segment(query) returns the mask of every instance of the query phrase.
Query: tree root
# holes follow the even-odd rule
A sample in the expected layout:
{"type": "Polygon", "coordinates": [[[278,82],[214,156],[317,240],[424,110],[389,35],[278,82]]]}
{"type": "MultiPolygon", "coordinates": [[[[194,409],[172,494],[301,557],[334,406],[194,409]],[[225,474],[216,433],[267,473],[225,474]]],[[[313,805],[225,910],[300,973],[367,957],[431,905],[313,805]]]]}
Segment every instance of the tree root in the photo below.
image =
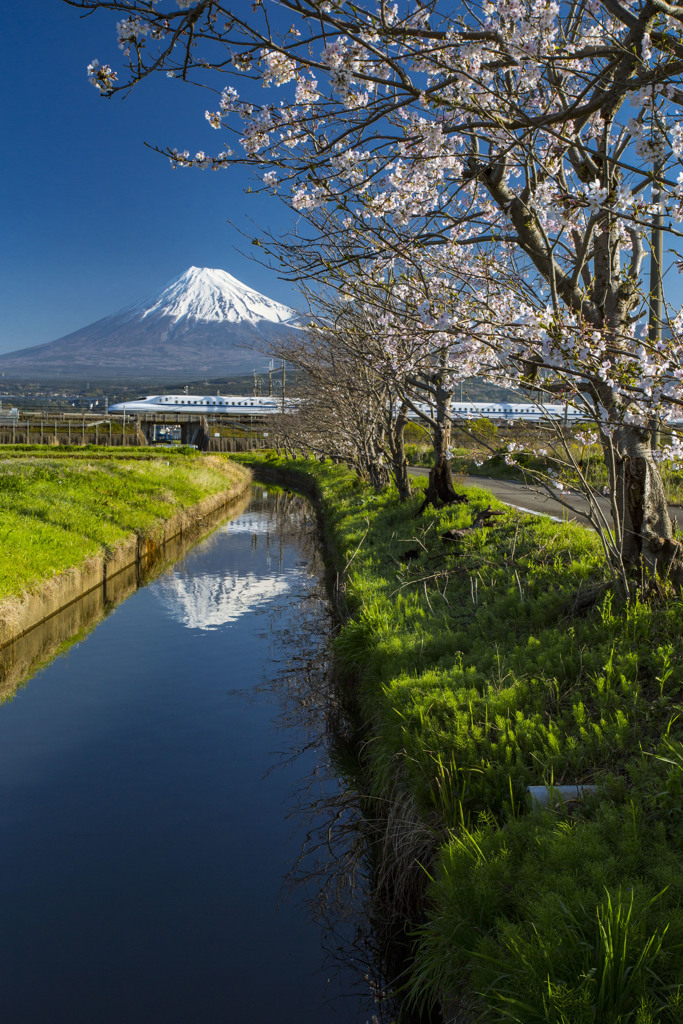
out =
{"type": "Polygon", "coordinates": [[[435,469],[431,469],[423,503],[416,514],[416,518],[422,515],[426,508],[431,505],[435,508],[439,508],[439,502],[445,505],[465,503],[469,500],[466,495],[455,492],[450,474],[442,471],[437,475],[435,469]]]}
{"type": "Polygon", "coordinates": [[[455,528],[445,531],[441,536],[441,540],[450,542],[461,541],[472,531],[486,527],[492,527],[493,523],[489,521],[493,517],[505,515],[505,511],[493,510],[490,505],[486,509],[479,511],[470,526],[462,528],[455,528]]]}
{"type": "Polygon", "coordinates": [[[603,596],[610,590],[612,585],[609,581],[603,580],[590,583],[585,586],[580,586],[578,590],[568,603],[565,609],[565,613],[571,617],[586,616],[593,610],[603,596]]]}

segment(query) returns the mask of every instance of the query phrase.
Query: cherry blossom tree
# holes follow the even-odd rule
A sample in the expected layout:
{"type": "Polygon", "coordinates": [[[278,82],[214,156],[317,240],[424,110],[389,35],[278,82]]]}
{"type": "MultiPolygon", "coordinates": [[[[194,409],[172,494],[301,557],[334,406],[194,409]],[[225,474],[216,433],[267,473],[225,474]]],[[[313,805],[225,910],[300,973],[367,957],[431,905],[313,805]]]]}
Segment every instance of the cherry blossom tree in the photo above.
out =
{"type": "MultiPolygon", "coordinates": [[[[349,337],[361,346],[356,354],[372,364],[374,371],[386,382],[388,393],[400,398],[401,410],[397,423],[389,433],[403,447],[399,439],[408,416],[421,420],[431,433],[434,451],[434,465],[430,475],[428,494],[430,501],[447,503],[460,499],[454,489],[450,468],[451,426],[451,405],[456,389],[463,380],[482,370],[485,361],[491,362],[491,356],[477,338],[475,318],[483,316],[472,293],[453,289],[453,275],[430,274],[426,262],[419,268],[384,266],[376,262],[369,268],[357,268],[354,276],[335,274],[342,302],[341,321],[351,320],[355,326],[349,337]],[[462,329],[455,330],[452,323],[458,319],[462,329]]],[[[407,488],[400,483],[400,468],[396,465],[395,474],[400,493],[407,494],[407,488]]]]}
{"type": "Polygon", "coordinates": [[[339,278],[339,287],[334,289],[314,290],[302,284],[301,291],[307,297],[311,314],[309,321],[309,344],[312,333],[323,362],[332,366],[344,364],[346,374],[330,373],[326,390],[317,372],[321,393],[320,400],[334,405],[339,403],[341,395],[361,410],[358,418],[362,429],[358,431],[355,447],[360,454],[363,471],[377,487],[391,478],[401,500],[407,500],[411,494],[404,443],[404,432],[409,412],[400,384],[391,370],[379,320],[384,308],[359,284],[360,278],[343,275],[339,278]]]}
{"type": "MultiPolygon", "coordinates": [[[[395,398],[382,375],[376,372],[365,345],[355,336],[360,330],[347,318],[333,318],[334,309],[327,305],[323,314],[320,308],[309,317],[305,328],[276,343],[270,351],[297,369],[300,380],[297,412],[281,418],[279,428],[290,447],[346,462],[379,491],[388,484],[397,442],[391,440],[396,431],[395,398]]],[[[400,488],[402,482],[407,485],[405,458],[398,475],[394,466],[394,478],[400,488]]]]}
{"type": "Polygon", "coordinates": [[[682,316],[661,303],[659,287],[663,271],[662,231],[678,238],[683,212],[682,42],[683,7],[661,0],[486,0],[482,3],[348,3],[343,0],[260,0],[249,13],[215,0],[65,0],[85,10],[104,9],[122,14],[117,30],[126,72],[93,60],[87,73],[102,95],[111,95],[151,74],[162,73],[216,88],[217,99],[205,117],[227,139],[214,154],[166,151],[177,166],[220,169],[238,161],[252,164],[266,188],[303,213],[334,218],[360,260],[376,259],[381,271],[415,280],[428,264],[431,291],[450,290],[450,301],[423,301],[424,333],[456,337],[471,364],[471,350],[486,351],[485,363],[501,382],[573,400],[598,431],[609,475],[614,544],[610,555],[624,575],[639,564],[654,572],[681,566],[656,457],[679,451],[677,438],[655,454],[652,438],[676,418],[683,403],[681,350],[682,316]],[[641,280],[649,249],[652,284],[647,295],[641,280]]]}
{"type": "MultiPolygon", "coordinates": [[[[299,287],[310,308],[317,310],[318,327],[334,325],[329,338],[332,345],[349,350],[352,359],[364,361],[384,380],[391,408],[394,394],[400,399],[396,419],[387,430],[396,485],[402,498],[410,495],[401,434],[408,416],[420,420],[433,436],[434,460],[427,494],[434,503],[461,500],[454,490],[451,474],[451,402],[462,382],[477,373],[490,377],[500,370],[501,360],[489,344],[490,324],[499,311],[492,298],[499,293],[490,257],[483,264],[478,254],[461,255],[456,268],[445,273],[431,250],[423,253],[418,266],[391,255],[359,260],[353,241],[331,211],[310,210],[301,215],[306,231],[283,236],[266,233],[258,239],[259,246],[299,287]]],[[[369,228],[365,248],[381,245],[369,228]]]]}

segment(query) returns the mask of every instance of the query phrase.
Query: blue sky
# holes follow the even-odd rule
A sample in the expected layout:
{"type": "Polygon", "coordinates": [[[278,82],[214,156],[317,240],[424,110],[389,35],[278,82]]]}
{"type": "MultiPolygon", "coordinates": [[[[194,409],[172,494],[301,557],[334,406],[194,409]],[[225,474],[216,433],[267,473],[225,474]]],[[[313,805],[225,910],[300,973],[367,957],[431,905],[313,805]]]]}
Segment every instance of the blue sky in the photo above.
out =
{"type": "Polygon", "coordinates": [[[154,292],[191,265],[219,267],[275,299],[290,304],[297,302],[293,287],[249,258],[249,247],[236,228],[256,235],[255,222],[285,229],[292,215],[274,199],[243,192],[251,180],[248,170],[236,168],[220,172],[172,169],[165,159],[145,148],[144,143],[218,152],[221,138],[206,122],[203,111],[212,107],[212,94],[163,77],[145,82],[125,100],[103,100],[87,81],[86,66],[94,58],[117,65],[119,56],[115,35],[116,16],[106,12],[84,19],[60,0],[33,0],[25,4],[12,4],[3,14],[3,59],[1,66],[3,160],[0,169],[2,216],[0,227],[0,353],[53,340],[154,292]]]}
{"type": "MultiPolygon", "coordinates": [[[[172,169],[166,159],[144,147],[146,143],[213,152],[221,149],[221,136],[206,123],[204,110],[216,107],[212,94],[163,77],[147,80],[125,99],[103,100],[87,80],[86,66],[94,58],[118,66],[120,56],[115,37],[116,14],[104,11],[87,18],[58,0],[34,0],[9,6],[3,17],[3,58],[0,69],[3,104],[1,125],[4,159],[0,165],[2,216],[0,220],[0,353],[51,341],[153,293],[191,265],[221,268],[282,303],[297,304],[295,288],[250,258],[254,250],[240,233],[257,234],[259,225],[285,232],[294,217],[273,197],[244,193],[252,180],[249,170],[235,167],[219,173],[172,169]]],[[[681,301],[681,279],[676,273],[667,275],[666,290],[670,301],[681,301]]],[[[252,0],[240,0],[250,11],[252,0]]]]}

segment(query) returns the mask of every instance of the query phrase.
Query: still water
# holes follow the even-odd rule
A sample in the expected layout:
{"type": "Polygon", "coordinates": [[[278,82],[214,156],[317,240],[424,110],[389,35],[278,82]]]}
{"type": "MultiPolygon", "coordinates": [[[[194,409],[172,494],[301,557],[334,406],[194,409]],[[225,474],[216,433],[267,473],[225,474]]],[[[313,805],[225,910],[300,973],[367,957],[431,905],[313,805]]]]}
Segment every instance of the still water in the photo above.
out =
{"type": "Polygon", "coordinates": [[[347,967],[329,962],[319,924],[311,916],[305,899],[315,895],[310,885],[290,896],[283,885],[311,824],[292,810],[330,795],[321,710],[305,687],[324,676],[323,634],[327,623],[318,567],[313,564],[314,528],[310,507],[300,499],[257,489],[246,512],[221,526],[180,561],[126,600],[87,637],[30,679],[0,710],[0,1014],[4,1024],[349,1024],[369,1017],[349,952],[347,967]]]}

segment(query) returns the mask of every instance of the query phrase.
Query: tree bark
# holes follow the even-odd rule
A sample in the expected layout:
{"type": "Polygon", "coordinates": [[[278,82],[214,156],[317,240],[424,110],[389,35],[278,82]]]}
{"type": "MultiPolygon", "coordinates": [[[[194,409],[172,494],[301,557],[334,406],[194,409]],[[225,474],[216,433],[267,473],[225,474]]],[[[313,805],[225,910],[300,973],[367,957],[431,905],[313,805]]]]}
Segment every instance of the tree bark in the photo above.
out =
{"type": "Polygon", "coordinates": [[[608,449],[606,453],[614,504],[613,514],[617,517],[621,533],[622,559],[626,570],[641,566],[653,576],[668,572],[675,560],[680,560],[680,548],[675,538],[667,500],[659,468],[653,457],[651,430],[641,427],[624,425],[615,429],[613,445],[614,458],[608,449]]]}
{"type": "Polygon", "coordinates": [[[450,463],[451,425],[450,410],[453,394],[452,388],[446,388],[440,380],[436,387],[436,422],[433,428],[434,460],[434,466],[430,473],[428,493],[432,488],[439,500],[447,504],[456,502],[459,498],[454,489],[450,463]]]}
{"type": "Polygon", "coordinates": [[[433,490],[438,500],[446,504],[457,502],[460,497],[455,491],[453,484],[452,475],[450,467],[450,461],[441,454],[436,461],[434,467],[430,470],[429,485],[429,490],[433,490]]]}
{"type": "Polygon", "coordinates": [[[432,426],[432,432],[434,451],[434,465],[430,472],[428,485],[425,495],[425,499],[417,514],[420,515],[430,504],[437,508],[439,502],[447,504],[466,502],[465,496],[457,494],[453,486],[450,449],[451,433],[450,407],[453,395],[452,388],[446,387],[437,379],[436,388],[436,414],[432,426]]]}
{"type": "Polygon", "coordinates": [[[400,502],[408,500],[411,495],[411,488],[408,473],[408,465],[405,452],[404,438],[405,428],[408,418],[408,406],[402,403],[395,420],[389,430],[389,445],[391,450],[393,475],[400,502]]]}
{"type": "Polygon", "coordinates": [[[367,474],[370,483],[376,491],[382,491],[389,485],[389,473],[385,465],[378,459],[374,459],[368,462],[367,467],[367,474]]]}

